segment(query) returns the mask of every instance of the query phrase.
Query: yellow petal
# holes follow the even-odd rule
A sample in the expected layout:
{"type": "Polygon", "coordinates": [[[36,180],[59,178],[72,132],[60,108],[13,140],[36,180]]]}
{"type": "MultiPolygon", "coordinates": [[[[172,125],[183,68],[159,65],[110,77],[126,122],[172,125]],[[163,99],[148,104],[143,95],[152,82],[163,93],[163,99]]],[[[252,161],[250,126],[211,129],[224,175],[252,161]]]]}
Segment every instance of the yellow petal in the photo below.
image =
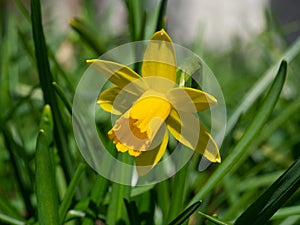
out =
{"type": "Polygon", "coordinates": [[[158,76],[166,78],[174,82],[176,81],[176,59],[174,47],[172,41],[166,32],[162,28],[162,30],[155,33],[152,37],[147,47],[146,51],[144,55],[142,67],[142,77],[153,76],[158,76]]]}
{"type": "Polygon", "coordinates": [[[166,149],[168,141],[168,133],[166,129],[165,130],[164,137],[162,141],[158,146],[151,150],[144,152],[137,157],[135,159],[136,164],[138,173],[141,176],[146,175],[159,161],[162,157],[166,149]]]}
{"type": "Polygon", "coordinates": [[[135,126],[136,120],[129,118],[125,115],[123,115],[116,121],[113,127],[108,133],[109,138],[112,139],[114,144],[115,144],[118,151],[123,152],[129,151],[129,154],[135,156],[137,151],[141,152],[142,151],[146,151],[148,147],[150,144],[150,138],[148,137],[146,132],[142,132],[135,126]],[[130,154],[133,153],[135,154],[130,154]]]}
{"type": "Polygon", "coordinates": [[[130,155],[135,156],[139,155],[138,153],[144,152],[158,145],[162,140],[157,140],[153,142],[154,137],[156,137],[159,130],[170,113],[171,107],[170,103],[164,99],[159,97],[148,96],[146,97],[141,97],[141,99],[137,100],[131,108],[116,121],[112,129],[108,133],[109,138],[114,140],[113,142],[116,146],[118,151],[123,152],[128,151],[130,155]]]}
{"type": "Polygon", "coordinates": [[[138,98],[139,96],[133,94],[129,92],[128,92],[124,89],[119,88],[118,86],[114,86],[114,87],[109,88],[104,91],[100,94],[97,102],[104,111],[110,112],[116,115],[119,115],[127,111],[138,98]]]}
{"type": "Polygon", "coordinates": [[[191,88],[174,88],[169,91],[168,95],[168,99],[176,110],[180,111],[189,112],[199,112],[204,110],[208,108],[217,103],[217,100],[211,95],[203,91],[191,88]]]}
{"type": "Polygon", "coordinates": [[[172,135],[180,142],[190,148],[201,154],[205,157],[212,162],[221,162],[221,160],[218,147],[213,139],[209,133],[196,117],[191,113],[180,112],[180,117],[175,110],[172,110],[169,117],[166,119],[167,126],[172,135]],[[199,130],[195,130],[195,126],[197,129],[199,130]]]}
{"type": "Polygon", "coordinates": [[[121,88],[125,87],[127,85],[135,80],[141,78],[138,74],[128,67],[124,65],[109,61],[96,59],[91,59],[93,60],[87,60],[87,63],[90,64],[96,68],[102,75],[106,77],[113,83],[121,88]]]}

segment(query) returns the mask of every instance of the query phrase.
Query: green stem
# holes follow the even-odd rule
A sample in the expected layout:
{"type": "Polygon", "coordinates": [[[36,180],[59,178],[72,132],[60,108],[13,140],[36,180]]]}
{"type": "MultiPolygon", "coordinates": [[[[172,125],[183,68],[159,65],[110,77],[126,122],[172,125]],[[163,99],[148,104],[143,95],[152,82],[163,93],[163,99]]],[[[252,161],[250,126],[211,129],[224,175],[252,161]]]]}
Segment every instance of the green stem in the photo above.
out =
{"type": "MultiPolygon", "coordinates": [[[[182,210],[183,209],[184,197],[184,193],[186,181],[186,177],[188,168],[188,165],[186,165],[175,175],[174,180],[174,182],[172,186],[173,187],[172,190],[173,190],[168,215],[168,222],[169,222],[175,218],[182,210]]],[[[182,149],[182,151],[188,150],[186,149],[182,149]]]]}
{"type": "Polygon", "coordinates": [[[70,183],[66,192],[59,208],[59,212],[60,224],[64,224],[63,223],[67,214],[67,212],[70,206],[78,184],[82,175],[86,168],[85,164],[81,163],[80,163],[75,172],[70,183]]]}

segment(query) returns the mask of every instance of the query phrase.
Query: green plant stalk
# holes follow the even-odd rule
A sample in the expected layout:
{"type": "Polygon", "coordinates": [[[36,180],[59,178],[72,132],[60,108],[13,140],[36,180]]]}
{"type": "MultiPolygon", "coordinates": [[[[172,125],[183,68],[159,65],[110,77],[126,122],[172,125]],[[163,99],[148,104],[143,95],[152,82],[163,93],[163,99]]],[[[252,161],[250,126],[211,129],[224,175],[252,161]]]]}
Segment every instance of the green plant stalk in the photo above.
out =
{"type": "Polygon", "coordinates": [[[53,140],[53,123],[51,110],[48,104],[44,108],[40,125],[40,129],[37,140],[36,151],[36,185],[37,201],[38,217],[40,225],[59,225],[58,200],[54,162],[54,153],[50,150],[50,146],[53,140]]]}
{"type": "Polygon", "coordinates": [[[60,98],[63,102],[70,115],[72,115],[72,105],[65,95],[62,89],[56,82],[52,82],[52,84],[54,87],[56,92],[60,98]]]}
{"type": "MultiPolygon", "coordinates": [[[[90,194],[90,199],[95,203],[97,207],[99,207],[101,203],[101,200],[103,200],[106,193],[109,185],[109,181],[103,177],[99,175],[97,175],[95,179],[95,181],[90,194]]],[[[82,225],[93,225],[94,223],[91,219],[86,217],[86,218],[83,219],[82,225]]]]}
{"type": "MultiPolygon", "coordinates": [[[[103,177],[99,175],[97,175],[96,179],[94,184],[90,195],[91,201],[95,202],[97,206],[99,206],[103,197],[107,190],[109,184],[108,180],[103,177]]],[[[70,115],[72,115],[72,105],[65,95],[61,87],[55,82],[53,82],[53,85],[57,94],[63,102],[70,115]]],[[[88,225],[93,224],[93,223],[90,218],[84,218],[83,221],[83,225],[88,225]]],[[[66,208],[61,205],[60,210],[60,215],[62,215],[62,208],[66,208]]],[[[77,120],[76,116],[74,113],[73,118],[73,119],[77,120]]],[[[80,171],[77,170],[74,176],[76,176],[76,173],[80,171]]],[[[83,131],[81,135],[85,135],[83,131]]],[[[71,185],[74,178],[73,178],[70,185],[71,185]]],[[[61,219],[64,216],[60,216],[61,219]]]]}
{"type": "Polygon", "coordinates": [[[164,222],[166,223],[168,219],[168,212],[170,205],[169,206],[170,198],[170,192],[169,180],[164,180],[166,181],[163,181],[158,184],[157,185],[155,189],[156,189],[157,198],[158,204],[161,209],[163,217],[164,222]]]}
{"type": "Polygon", "coordinates": [[[113,224],[121,223],[122,220],[123,224],[126,220],[124,214],[125,216],[125,208],[123,199],[129,197],[129,191],[130,191],[129,187],[121,184],[113,183],[112,185],[112,189],[110,197],[110,202],[107,213],[107,218],[106,222],[108,225],[113,224]]]}
{"type": "MultiPolygon", "coordinates": [[[[188,164],[187,164],[176,174],[174,178],[174,182],[172,185],[172,195],[171,200],[169,205],[168,216],[168,222],[169,222],[175,218],[180,212],[183,208],[184,198],[184,192],[186,181],[186,177],[188,168],[188,164]]],[[[188,150],[186,149],[182,149],[182,151],[188,150]]]]}
{"type": "MultiPolygon", "coordinates": [[[[124,198],[128,199],[129,201],[131,188],[132,187],[116,183],[112,183],[112,190],[110,194],[110,203],[108,207],[106,224],[107,223],[108,225],[112,224],[116,224],[122,221],[122,222],[126,222],[127,221],[127,217],[125,217],[126,213],[125,212],[124,198]]],[[[130,160],[130,156],[126,154],[122,153],[120,153],[118,158],[125,163],[129,161],[130,160]]],[[[118,171],[122,173],[122,177],[124,177],[124,179],[127,179],[129,175],[131,178],[131,174],[124,170],[122,171],[118,171]]]]}
{"type": "Polygon", "coordinates": [[[131,38],[132,41],[137,41],[142,39],[142,16],[141,14],[142,10],[142,2],[140,1],[130,0],[126,0],[129,14],[129,22],[131,38]]]}
{"type": "Polygon", "coordinates": [[[91,192],[91,199],[95,202],[97,206],[99,206],[101,202],[100,202],[103,198],[107,190],[108,186],[108,180],[103,177],[99,175],[97,175],[96,179],[95,184],[91,192]]]}
{"type": "Polygon", "coordinates": [[[198,193],[194,197],[191,202],[191,203],[199,200],[206,196],[218,183],[232,168],[241,157],[248,153],[249,148],[255,139],[259,134],[262,128],[268,119],[272,112],[277,102],[283,86],[286,77],[287,65],[286,61],[282,61],[278,72],[276,77],[263,102],[256,115],[240,140],[228,156],[220,165],[217,169],[207,181],[198,193]]]}
{"type": "Polygon", "coordinates": [[[194,203],[185,210],[180,214],[171,222],[170,221],[169,225],[180,225],[186,221],[199,207],[201,203],[200,201],[194,203]]]}
{"type": "Polygon", "coordinates": [[[67,140],[64,129],[64,124],[55,93],[54,87],[52,86],[53,78],[51,73],[48,59],[47,50],[43,29],[42,23],[41,12],[40,0],[31,0],[31,10],[32,28],[37,64],[38,72],[41,86],[44,96],[44,100],[45,104],[49,104],[52,110],[54,122],[54,133],[56,145],[59,151],[58,152],[62,162],[61,164],[64,171],[67,182],[69,182],[74,170],[67,144],[67,140]]]}
{"type": "Polygon", "coordinates": [[[128,201],[127,199],[124,199],[124,201],[126,208],[128,216],[130,223],[130,225],[141,225],[139,214],[139,211],[137,207],[136,202],[132,201],[128,201]]]}
{"type": "Polygon", "coordinates": [[[76,191],[76,188],[78,185],[81,177],[86,168],[86,165],[82,163],[80,163],[75,172],[64,196],[59,208],[59,212],[60,224],[62,224],[64,223],[67,212],[71,204],[73,198],[76,191]]]}

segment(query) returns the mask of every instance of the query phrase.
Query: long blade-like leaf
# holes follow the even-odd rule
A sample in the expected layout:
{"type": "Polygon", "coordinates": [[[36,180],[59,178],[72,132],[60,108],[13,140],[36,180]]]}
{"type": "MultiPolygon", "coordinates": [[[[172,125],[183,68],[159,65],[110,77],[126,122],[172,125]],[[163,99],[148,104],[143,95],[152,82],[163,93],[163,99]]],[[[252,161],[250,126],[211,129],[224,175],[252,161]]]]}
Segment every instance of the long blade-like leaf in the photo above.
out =
{"type": "Polygon", "coordinates": [[[275,79],[269,91],[257,113],[255,117],[249,126],[240,140],[231,152],[229,156],[225,159],[214,173],[204,185],[191,202],[193,202],[201,199],[212,190],[225,175],[233,168],[237,161],[241,159],[244,155],[248,153],[249,148],[259,133],[271,114],[273,110],[281,92],[286,77],[287,65],[287,61],[282,61],[279,70],[275,79]]]}
{"type": "Polygon", "coordinates": [[[235,225],[248,225],[246,224],[256,225],[265,224],[271,217],[289,198],[300,186],[300,157],[294,164],[290,166],[288,170],[271,185],[252,205],[250,205],[248,209],[236,220],[235,225]]]}
{"type": "Polygon", "coordinates": [[[199,200],[198,202],[196,202],[190,206],[185,210],[177,217],[171,222],[170,221],[169,225],[179,225],[186,221],[199,207],[201,203],[199,200]]]}
{"type": "Polygon", "coordinates": [[[138,212],[138,209],[136,203],[133,201],[129,201],[126,199],[124,199],[124,201],[126,208],[129,220],[131,225],[139,225],[141,224],[138,212]]]}
{"type": "Polygon", "coordinates": [[[58,205],[58,196],[56,183],[55,176],[54,161],[54,156],[52,151],[50,151],[50,145],[52,141],[52,133],[53,125],[51,111],[49,106],[45,106],[43,113],[41,122],[40,126],[40,130],[37,141],[36,150],[36,187],[37,197],[38,213],[39,223],[42,225],[56,225],[60,224],[59,222],[58,205]]]}
{"type": "Polygon", "coordinates": [[[39,76],[40,84],[43,92],[44,98],[45,103],[50,105],[52,110],[55,127],[54,125],[54,129],[55,141],[57,146],[62,163],[61,164],[65,173],[66,180],[69,181],[74,170],[67,144],[65,131],[64,126],[64,122],[62,116],[56,96],[54,88],[52,84],[53,78],[50,68],[47,51],[47,47],[43,30],[40,0],[31,0],[31,10],[32,28],[37,65],[39,76]]]}

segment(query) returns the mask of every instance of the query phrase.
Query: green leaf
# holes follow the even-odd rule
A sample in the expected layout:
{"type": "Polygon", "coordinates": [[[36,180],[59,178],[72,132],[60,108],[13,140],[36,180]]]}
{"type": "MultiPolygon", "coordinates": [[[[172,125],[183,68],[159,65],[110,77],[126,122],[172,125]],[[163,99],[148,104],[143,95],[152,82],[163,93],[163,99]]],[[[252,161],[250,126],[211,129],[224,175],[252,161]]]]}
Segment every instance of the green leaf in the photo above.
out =
{"type": "Polygon", "coordinates": [[[56,92],[64,104],[70,115],[72,115],[72,105],[64,93],[62,89],[56,82],[52,82],[52,84],[54,87],[56,92]]]}
{"type": "Polygon", "coordinates": [[[273,183],[253,204],[249,206],[247,210],[236,220],[235,225],[248,225],[246,224],[256,225],[265,224],[272,216],[291,196],[293,194],[299,189],[300,185],[300,157],[294,164],[290,166],[288,170],[273,183]]]}
{"type": "Polygon", "coordinates": [[[143,23],[144,21],[142,11],[142,1],[128,0],[126,2],[127,4],[129,16],[129,20],[130,32],[132,41],[137,41],[142,40],[143,36],[143,23]]]}
{"type": "Polygon", "coordinates": [[[163,181],[158,184],[157,185],[155,189],[157,197],[157,202],[161,209],[163,217],[163,220],[165,224],[168,222],[168,213],[170,205],[170,192],[169,190],[171,189],[170,185],[169,180],[164,180],[166,181],[163,181]]]}
{"type": "Polygon", "coordinates": [[[61,164],[67,181],[68,183],[74,170],[67,144],[67,139],[64,127],[64,122],[62,116],[56,96],[54,88],[52,84],[53,80],[53,77],[51,73],[50,68],[47,51],[47,48],[43,30],[40,0],[31,0],[31,10],[32,28],[37,65],[40,83],[43,92],[44,100],[45,104],[49,104],[51,107],[53,115],[54,123],[55,124],[54,129],[55,140],[58,150],[59,155],[62,162],[61,164]]]}
{"type": "MultiPolygon", "coordinates": [[[[171,201],[169,201],[168,220],[169,221],[173,220],[183,208],[184,198],[184,192],[186,181],[188,166],[188,164],[187,163],[174,177],[174,182],[172,185],[172,194],[171,201]]],[[[181,151],[188,151],[187,147],[183,146],[182,147],[181,151]]]]}
{"type": "Polygon", "coordinates": [[[194,203],[185,210],[171,222],[170,221],[169,225],[179,225],[186,221],[199,207],[201,203],[200,201],[194,203]]]}
{"type": "Polygon", "coordinates": [[[139,225],[141,224],[139,216],[139,212],[136,204],[134,201],[129,201],[126,199],[124,199],[124,201],[126,208],[129,219],[130,225],[139,225]]]}
{"type": "MultiPolygon", "coordinates": [[[[127,220],[124,203],[124,198],[129,198],[131,188],[132,187],[117,183],[113,183],[112,186],[110,196],[110,200],[107,213],[107,218],[106,223],[109,224],[125,223],[127,220]]],[[[128,154],[120,153],[117,158],[125,163],[129,163],[129,161],[133,159],[128,154]]],[[[122,179],[124,179],[124,181],[128,180],[131,176],[131,171],[127,171],[126,169],[122,169],[124,170],[120,171],[122,179]]]]}
{"type": "Polygon", "coordinates": [[[166,12],[168,0],[162,0],[160,4],[158,19],[157,20],[156,31],[158,31],[164,28],[165,28],[166,24],[166,12]]]}
{"type": "Polygon", "coordinates": [[[272,112],[278,99],[282,89],[286,76],[287,69],[287,65],[286,61],[282,61],[279,70],[275,79],[257,113],[251,123],[248,127],[244,134],[234,148],[230,152],[228,156],[220,165],[196,195],[191,202],[202,199],[204,197],[213,189],[226,174],[228,174],[238,161],[247,154],[250,148],[249,148],[255,139],[259,134],[272,112]]]}
{"type": "Polygon", "coordinates": [[[37,138],[36,153],[36,187],[37,197],[38,215],[39,221],[41,225],[57,225],[61,223],[59,223],[58,204],[58,196],[56,182],[55,177],[54,158],[53,151],[50,150],[50,144],[49,139],[50,135],[47,133],[52,133],[51,123],[52,119],[50,108],[48,105],[44,109],[42,116],[41,128],[37,138]],[[49,121],[46,123],[43,121],[49,121]]]}
{"type": "Polygon", "coordinates": [[[60,206],[59,208],[59,212],[60,224],[64,224],[63,223],[67,214],[67,212],[71,204],[73,196],[74,196],[76,189],[76,188],[79,183],[81,177],[86,168],[85,164],[81,163],[80,163],[75,172],[64,196],[60,206]]]}
{"type": "Polygon", "coordinates": [[[40,129],[44,134],[47,138],[49,144],[53,142],[53,130],[54,128],[52,115],[50,106],[45,104],[42,116],[40,122],[40,126],[39,124],[40,129]]]}

